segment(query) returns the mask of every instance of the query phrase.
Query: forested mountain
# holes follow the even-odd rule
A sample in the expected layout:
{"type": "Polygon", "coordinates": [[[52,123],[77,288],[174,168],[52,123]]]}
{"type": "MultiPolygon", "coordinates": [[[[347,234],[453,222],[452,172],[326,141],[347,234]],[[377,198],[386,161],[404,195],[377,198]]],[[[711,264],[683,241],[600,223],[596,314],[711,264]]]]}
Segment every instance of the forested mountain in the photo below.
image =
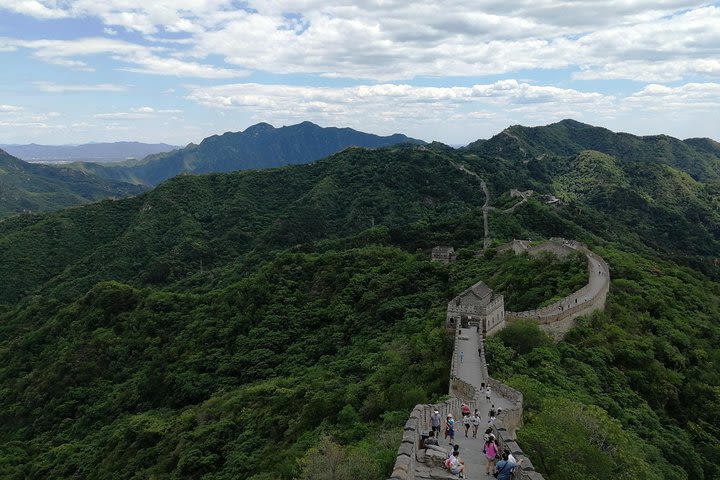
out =
{"type": "Polygon", "coordinates": [[[686,172],[698,180],[720,180],[720,144],[710,139],[690,139],[683,141],[666,135],[638,136],[626,133],[616,133],[604,128],[592,126],[568,119],[550,125],[538,127],[511,126],[489,140],[476,142],[467,146],[465,150],[488,156],[495,156],[508,159],[525,160],[545,155],[556,156],[570,156],[585,150],[595,150],[613,156],[622,161],[649,163],[650,162],[663,163],[686,172]]]}
{"type": "Polygon", "coordinates": [[[87,173],[67,168],[55,168],[47,166],[27,163],[0,150],[0,217],[23,212],[34,212],[52,210],[74,205],[89,203],[103,198],[127,196],[141,192],[145,188],[118,181],[103,179],[87,173]]]}
{"type": "Polygon", "coordinates": [[[29,162],[48,162],[46,163],[83,161],[90,162],[109,162],[126,160],[131,158],[136,159],[142,159],[149,155],[171,151],[179,147],[166,144],[149,144],[138,142],[120,142],[104,143],[103,142],[77,145],[40,145],[36,144],[20,145],[0,145],[9,154],[29,162]]]}
{"type": "MultiPolygon", "coordinates": [[[[478,178],[461,170],[460,166],[486,179],[491,192],[490,230],[495,244],[515,238],[567,237],[585,242],[610,262],[612,284],[607,311],[580,322],[562,343],[554,344],[531,325],[522,325],[487,342],[493,373],[524,392],[526,417],[519,441],[548,479],[714,479],[720,475],[720,323],[720,273],[713,260],[720,248],[720,188],[668,164],[569,147],[563,153],[519,158],[435,144],[374,149],[350,148],[315,163],[255,171],[176,177],[141,195],[46,214],[17,216],[0,220],[0,365],[0,421],[0,478],[186,478],[267,480],[318,477],[318,458],[332,446],[338,453],[337,479],[387,479],[410,407],[446,395],[450,349],[443,328],[446,301],[477,280],[524,294],[510,299],[526,307],[560,296],[582,284],[582,264],[497,254],[493,247],[482,252],[484,195],[478,178]],[[460,260],[448,266],[428,262],[428,250],[436,244],[455,245],[460,260]],[[501,210],[517,202],[507,191],[532,188],[537,193],[509,214],[501,210]],[[539,194],[556,195],[561,201],[550,206],[539,194]],[[591,423],[579,424],[576,411],[591,423]]],[[[693,139],[691,148],[712,151],[713,142],[693,139]]]]}
{"type": "Polygon", "coordinates": [[[228,132],[206,138],[198,145],[191,145],[169,153],[150,156],[138,162],[104,166],[83,164],[77,167],[103,177],[146,185],[153,185],[182,173],[205,173],[267,168],[293,164],[309,163],[351,146],[375,148],[403,143],[425,143],[399,134],[384,137],[357,131],[349,128],[323,128],[310,122],[276,128],[266,123],[256,124],[241,132],[228,132]]]}

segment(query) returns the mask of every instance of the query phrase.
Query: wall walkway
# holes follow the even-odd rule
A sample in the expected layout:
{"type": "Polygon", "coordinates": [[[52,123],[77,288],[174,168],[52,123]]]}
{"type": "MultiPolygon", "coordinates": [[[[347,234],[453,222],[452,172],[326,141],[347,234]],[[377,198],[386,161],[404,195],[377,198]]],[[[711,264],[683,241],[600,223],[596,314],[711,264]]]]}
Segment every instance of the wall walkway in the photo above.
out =
{"type": "Polygon", "coordinates": [[[543,252],[549,252],[563,257],[575,251],[587,256],[588,282],[585,286],[559,301],[543,308],[519,312],[505,311],[506,322],[522,319],[536,320],[544,331],[558,340],[572,328],[574,319],[580,316],[587,315],[596,310],[604,309],[610,284],[610,274],[609,267],[603,258],[593,252],[581,243],[560,238],[553,238],[536,246],[530,246],[528,242],[516,240],[499,248],[498,251],[513,250],[517,253],[526,252],[531,255],[537,255],[543,252]]]}

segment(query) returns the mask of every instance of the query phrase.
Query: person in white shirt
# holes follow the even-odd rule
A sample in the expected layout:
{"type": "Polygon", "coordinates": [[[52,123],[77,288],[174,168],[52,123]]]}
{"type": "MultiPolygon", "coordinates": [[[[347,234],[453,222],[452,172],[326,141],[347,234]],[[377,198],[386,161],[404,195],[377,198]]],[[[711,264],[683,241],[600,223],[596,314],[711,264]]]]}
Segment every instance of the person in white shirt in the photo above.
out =
{"type": "Polygon", "coordinates": [[[477,410],[476,409],[472,417],[470,417],[470,420],[473,427],[473,438],[477,438],[477,432],[481,421],[479,411],[477,410]]]}

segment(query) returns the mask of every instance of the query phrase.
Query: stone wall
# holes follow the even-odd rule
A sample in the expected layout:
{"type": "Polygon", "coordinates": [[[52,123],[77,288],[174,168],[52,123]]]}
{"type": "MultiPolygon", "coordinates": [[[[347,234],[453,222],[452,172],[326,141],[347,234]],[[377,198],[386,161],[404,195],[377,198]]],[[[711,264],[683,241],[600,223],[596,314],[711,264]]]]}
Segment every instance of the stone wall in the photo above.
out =
{"type": "Polygon", "coordinates": [[[490,377],[487,368],[487,363],[485,359],[484,341],[480,337],[480,350],[482,370],[482,374],[486,384],[490,386],[494,393],[502,396],[511,402],[513,406],[502,411],[496,419],[494,426],[495,435],[501,449],[507,447],[513,454],[519,462],[520,469],[516,469],[515,479],[526,480],[545,480],[540,473],[536,472],[532,463],[522,450],[516,441],[516,431],[522,426],[523,404],[523,398],[522,393],[503,383],[490,377]]]}
{"type": "Polygon", "coordinates": [[[430,416],[434,409],[438,409],[442,419],[446,417],[449,412],[455,415],[460,411],[462,401],[456,397],[439,404],[419,404],[414,407],[404,427],[403,436],[390,480],[422,480],[426,478],[430,478],[429,469],[433,467],[441,467],[447,453],[443,450],[438,452],[419,448],[422,435],[430,432],[430,416]],[[428,476],[422,475],[424,470],[428,470],[428,476]]]}
{"type": "MultiPolygon", "coordinates": [[[[522,480],[545,480],[536,470],[515,440],[517,430],[522,426],[523,400],[522,393],[491,377],[488,372],[485,356],[484,339],[477,322],[471,322],[471,329],[459,329],[455,323],[454,348],[451,363],[449,388],[450,400],[435,405],[427,404],[416,405],[404,427],[403,437],[390,480],[455,479],[450,473],[438,474],[446,453],[441,449],[419,449],[422,436],[430,430],[430,415],[434,409],[438,409],[443,419],[450,413],[457,414],[463,401],[475,408],[481,394],[476,387],[458,378],[458,341],[468,335],[478,335],[479,339],[482,379],[495,393],[510,401],[512,407],[504,409],[497,417],[494,429],[501,448],[507,447],[520,462],[520,469],[514,478],[522,480]]],[[[498,249],[513,250],[517,253],[526,251],[531,255],[549,251],[562,256],[577,250],[588,257],[588,275],[597,274],[601,281],[598,291],[593,291],[590,280],[587,285],[556,304],[540,309],[523,312],[505,312],[505,319],[499,329],[505,328],[506,322],[523,318],[534,318],[541,324],[541,328],[555,328],[562,334],[571,328],[573,319],[597,309],[603,309],[609,288],[609,267],[603,259],[578,242],[561,239],[553,239],[540,245],[530,247],[529,242],[515,241],[498,249]]]]}
{"type": "MultiPolygon", "coordinates": [[[[475,387],[457,377],[457,352],[455,347],[451,364],[451,374],[449,390],[453,398],[439,404],[419,404],[414,407],[404,428],[403,436],[390,480],[422,480],[445,479],[449,480],[457,478],[444,470],[441,466],[448,452],[441,448],[420,449],[422,435],[430,430],[430,414],[437,408],[442,418],[446,418],[448,413],[455,415],[460,411],[462,402],[468,402],[473,409],[478,404],[481,392],[475,387]]],[[[458,328],[454,337],[455,342],[467,335],[479,335],[479,340],[482,377],[495,393],[511,401],[513,407],[503,410],[498,416],[494,425],[495,434],[501,448],[507,447],[520,463],[520,468],[517,472],[515,478],[521,480],[544,480],[543,476],[535,470],[533,464],[521,449],[515,440],[516,430],[521,426],[523,409],[522,405],[523,397],[520,392],[505,384],[492,378],[488,373],[482,334],[475,329],[465,329],[463,335],[458,328]]]]}
{"type": "Polygon", "coordinates": [[[543,330],[557,339],[561,338],[574,324],[573,320],[577,317],[588,314],[596,310],[604,309],[610,283],[609,265],[600,256],[594,253],[581,243],[558,238],[554,238],[537,246],[530,246],[525,242],[515,241],[505,246],[505,250],[513,249],[516,253],[523,249],[531,255],[536,255],[542,252],[551,252],[560,256],[565,256],[572,252],[579,252],[586,255],[589,280],[585,286],[561,300],[543,308],[519,312],[505,311],[506,322],[522,319],[531,319],[537,321],[543,330]],[[594,289],[591,282],[591,277],[599,277],[601,283],[600,287],[594,289]]]}

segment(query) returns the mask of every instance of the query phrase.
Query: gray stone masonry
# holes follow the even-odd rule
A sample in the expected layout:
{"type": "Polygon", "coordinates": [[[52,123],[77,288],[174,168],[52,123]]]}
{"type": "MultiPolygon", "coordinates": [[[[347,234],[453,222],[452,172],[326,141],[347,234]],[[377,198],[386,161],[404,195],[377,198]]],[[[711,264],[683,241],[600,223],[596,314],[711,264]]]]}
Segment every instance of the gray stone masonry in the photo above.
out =
{"type": "Polygon", "coordinates": [[[505,321],[510,322],[521,319],[527,319],[537,321],[541,329],[557,340],[561,339],[574,325],[574,319],[580,316],[589,314],[597,310],[603,310],[610,285],[610,273],[608,264],[598,255],[591,251],[581,243],[560,238],[553,238],[539,245],[531,246],[528,242],[516,240],[500,247],[499,251],[513,250],[517,254],[526,252],[530,255],[538,255],[543,252],[550,252],[562,257],[574,252],[580,252],[587,258],[588,282],[585,286],[561,300],[543,308],[519,312],[505,311],[505,321]]]}

